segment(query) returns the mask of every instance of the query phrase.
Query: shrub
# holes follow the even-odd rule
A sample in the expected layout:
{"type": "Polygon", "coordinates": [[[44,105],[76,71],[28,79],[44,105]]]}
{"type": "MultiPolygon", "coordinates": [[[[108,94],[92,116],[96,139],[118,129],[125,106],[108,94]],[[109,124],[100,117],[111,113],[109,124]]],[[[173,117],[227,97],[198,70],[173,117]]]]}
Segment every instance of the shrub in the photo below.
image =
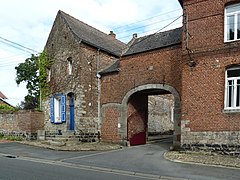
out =
{"type": "Polygon", "coordinates": [[[23,138],[19,136],[9,135],[5,135],[1,133],[0,135],[0,139],[2,139],[12,141],[22,141],[23,139],[23,138]]]}
{"type": "Polygon", "coordinates": [[[6,104],[0,104],[0,113],[12,113],[17,111],[17,108],[15,108],[6,104]]]}

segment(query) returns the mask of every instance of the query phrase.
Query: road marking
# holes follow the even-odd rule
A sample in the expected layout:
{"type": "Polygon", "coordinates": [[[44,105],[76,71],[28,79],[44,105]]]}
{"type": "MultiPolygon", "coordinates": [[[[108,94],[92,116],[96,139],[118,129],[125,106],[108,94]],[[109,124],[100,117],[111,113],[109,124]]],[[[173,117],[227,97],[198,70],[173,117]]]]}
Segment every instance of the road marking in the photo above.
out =
{"type": "Polygon", "coordinates": [[[61,162],[68,160],[75,159],[81,159],[91,157],[105,154],[109,154],[110,153],[122,151],[124,149],[116,149],[118,150],[107,151],[96,153],[85,155],[72,157],[59,160],[61,162]]]}
{"type": "MultiPolygon", "coordinates": [[[[64,162],[60,161],[56,161],[43,159],[34,158],[26,157],[19,157],[15,158],[18,160],[27,161],[38,163],[53,165],[66,167],[71,168],[84,170],[88,171],[92,171],[106,173],[125,176],[135,177],[143,179],[153,179],[172,180],[190,180],[188,179],[181,178],[175,177],[165,176],[149,174],[142,173],[138,172],[121,170],[117,169],[105,168],[94,166],[90,166],[78,164],[64,162]]],[[[8,154],[4,154],[0,153],[0,156],[5,156],[8,154]]],[[[107,153],[105,152],[104,152],[100,154],[107,153]]],[[[96,153],[96,155],[99,154],[101,153],[96,153]]],[[[114,151],[109,151],[112,152],[114,151]]]]}

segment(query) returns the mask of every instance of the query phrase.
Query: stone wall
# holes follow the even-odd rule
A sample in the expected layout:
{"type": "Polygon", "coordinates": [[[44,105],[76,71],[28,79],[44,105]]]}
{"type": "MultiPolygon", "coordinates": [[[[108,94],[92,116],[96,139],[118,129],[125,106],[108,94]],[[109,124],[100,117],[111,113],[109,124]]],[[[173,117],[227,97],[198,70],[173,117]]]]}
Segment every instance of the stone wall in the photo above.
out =
{"type": "Polygon", "coordinates": [[[98,132],[98,85],[97,72],[105,68],[114,62],[116,58],[106,53],[85,44],[77,37],[75,35],[63,19],[59,16],[57,16],[47,42],[45,50],[46,49],[53,63],[51,67],[51,77],[49,83],[50,91],[49,96],[44,100],[43,104],[45,115],[45,130],[55,132],[59,130],[64,131],[68,131],[70,126],[70,118],[69,97],[67,97],[66,108],[66,123],[56,124],[50,122],[50,96],[59,93],[67,95],[71,92],[74,96],[74,111],[75,131],[80,132],[90,132],[94,133],[98,132]],[[68,58],[71,58],[72,62],[72,73],[70,76],[68,69],[68,58]]]}
{"type": "Polygon", "coordinates": [[[182,148],[186,150],[203,151],[209,151],[227,155],[237,156],[240,157],[240,131],[219,131],[221,132],[213,131],[192,132],[191,133],[191,129],[185,126],[191,121],[182,121],[182,130],[181,135],[182,139],[181,140],[182,148]]]}
{"type": "Polygon", "coordinates": [[[37,130],[43,130],[44,126],[44,116],[43,112],[35,111],[28,110],[28,111],[23,110],[12,114],[0,114],[0,133],[12,135],[19,135],[31,139],[32,137],[33,134],[35,139],[36,137],[37,130]]]}
{"type": "Polygon", "coordinates": [[[172,95],[160,95],[156,96],[149,96],[148,99],[148,133],[149,135],[160,134],[164,134],[169,133],[173,131],[173,118],[174,98],[172,95]]]}

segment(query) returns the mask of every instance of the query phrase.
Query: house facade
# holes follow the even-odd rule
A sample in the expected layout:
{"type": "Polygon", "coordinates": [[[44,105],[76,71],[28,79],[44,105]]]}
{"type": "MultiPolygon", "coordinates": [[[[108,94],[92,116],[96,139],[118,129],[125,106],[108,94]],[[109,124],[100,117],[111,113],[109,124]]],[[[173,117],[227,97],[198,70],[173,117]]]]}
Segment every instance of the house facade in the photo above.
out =
{"type": "Polygon", "coordinates": [[[87,129],[101,132],[101,137],[103,141],[119,142],[132,145],[145,144],[147,140],[149,111],[148,100],[150,96],[164,95],[173,97],[172,119],[174,135],[172,144],[187,149],[213,150],[229,154],[238,154],[240,146],[240,53],[240,25],[240,2],[236,0],[178,0],[183,8],[183,27],[167,31],[153,34],[139,38],[135,35],[127,45],[120,42],[113,37],[102,33],[91,27],[60,11],[57,16],[46,46],[47,53],[55,61],[49,72],[50,97],[45,102],[46,111],[45,130],[73,130],[82,131],[87,129]],[[71,119],[74,115],[74,128],[72,128],[71,119]]]}
{"type": "Polygon", "coordinates": [[[226,154],[238,154],[240,145],[240,69],[239,49],[240,29],[239,23],[240,1],[226,0],[222,1],[216,0],[184,0],[180,2],[183,8],[183,24],[182,28],[134,39],[130,42],[128,50],[124,52],[120,59],[119,64],[121,71],[117,71],[102,75],[102,92],[101,96],[102,110],[102,138],[112,141],[126,141],[133,145],[142,144],[146,143],[147,121],[147,97],[151,95],[172,94],[174,97],[174,145],[180,146],[186,149],[194,149],[219,151],[226,154]]]}
{"type": "Polygon", "coordinates": [[[59,10],[45,47],[48,56],[52,63],[51,67],[47,69],[48,73],[48,77],[49,93],[48,97],[44,100],[43,105],[45,113],[45,131],[50,133],[59,132],[74,131],[77,133],[86,132],[95,134],[99,132],[100,116],[99,111],[100,105],[99,101],[100,97],[100,75],[97,73],[115,62],[120,56],[122,49],[125,48],[125,44],[116,39],[114,33],[112,32],[108,35],[84,23],[59,10]]]}
{"type": "Polygon", "coordinates": [[[207,0],[203,1],[191,0],[184,0],[183,5],[186,23],[183,24],[185,31],[183,35],[182,57],[185,62],[182,71],[182,88],[181,103],[182,107],[181,120],[181,146],[188,149],[211,149],[224,152],[226,154],[239,152],[240,138],[240,88],[239,84],[240,72],[239,32],[240,28],[239,24],[240,2],[235,0],[225,0],[221,1],[215,0],[207,0]]]}

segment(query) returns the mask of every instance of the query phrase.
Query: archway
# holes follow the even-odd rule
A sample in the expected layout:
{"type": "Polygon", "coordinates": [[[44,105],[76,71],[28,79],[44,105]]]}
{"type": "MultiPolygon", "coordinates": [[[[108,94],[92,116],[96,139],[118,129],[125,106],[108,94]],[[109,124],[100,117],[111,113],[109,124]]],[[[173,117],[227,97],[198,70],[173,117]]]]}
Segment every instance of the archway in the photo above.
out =
{"type": "Polygon", "coordinates": [[[148,108],[148,96],[153,95],[157,95],[172,94],[174,98],[174,106],[173,119],[174,123],[173,142],[173,146],[180,146],[180,124],[181,126],[180,119],[180,98],[179,94],[175,88],[166,84],[148,84],[146,85],[138,86],[128,92],[124,97],[122,101],[122,121],[124,129],[120,129],[124,134],[125,139],[132,145],[136,145],[145,144],[147,139],[147,126],[148,118],[147,120],[148,108]]]}

